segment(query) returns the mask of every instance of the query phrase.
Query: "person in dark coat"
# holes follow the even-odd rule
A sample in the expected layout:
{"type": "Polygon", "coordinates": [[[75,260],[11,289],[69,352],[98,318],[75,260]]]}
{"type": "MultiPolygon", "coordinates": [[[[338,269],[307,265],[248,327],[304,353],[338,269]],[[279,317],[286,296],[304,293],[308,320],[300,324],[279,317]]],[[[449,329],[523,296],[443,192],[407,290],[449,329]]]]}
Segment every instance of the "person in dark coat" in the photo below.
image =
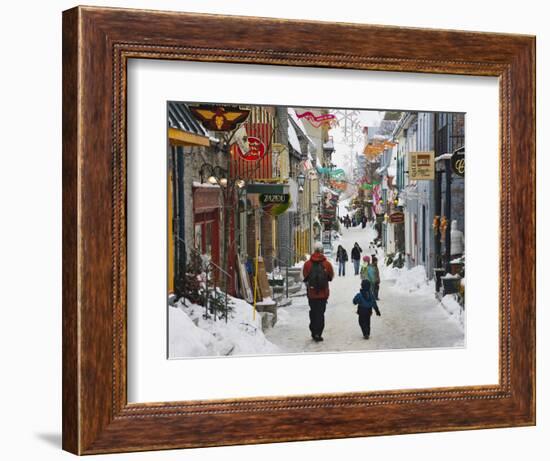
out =
{"type": "Polygon", "coordinates": [[[364,339],[369,339],[371,330],[371,321],[372,311],[374,310],[377,316],[381,316],[374,294],[371,289],[371,285],[370,280],[366,279],[361,282],[361,290],[357,293],[353,299],[353,304],[358,306],[357,308],[358,320],[364,339]]]}
{"type": "Polygon", "coordinates": [[[307,284],[307,296],[310,309],[309,314],[310,322],[309,327],[313,340],[317,342],[323,341],[322,335],[325,324],[324,316],[328,299],[330,294],[329,283],[334,278],[334,272],[332,266],[323,253],[324,250],[321,242],[314,243],[314,252],[309,259],[304,264],[302,273],[304,282],[307,284]],[[324,273],[324,280],[327,286],[317,287],[312,286],[314,272],[320,268],[324,273]]]}
{"type": "Polygon", "coordinates": [[[359,269],[361,257],[362,250],[360,246],[359,246],[357,242],[356,241],[353,248],[351,251],[351,259],[353,263],[354,267],[355,275],[359,275],[359,269]]]}
{"type": "Polygon", "coordinates": [[[341,246],[343,245],[339,245],[337,250],[336,259],[337,263],[338,261],[338,275],[341,276],[345,276],[345,265],[348,260],[348,256],[347,251],[341,246]]]}
{"type": "Polygon", "coordinates": [[[348,228],[348,230],[351,225],[351,220],[349,216],[350,215],[346,215],[345,222],[346,228],[348,228]]]}

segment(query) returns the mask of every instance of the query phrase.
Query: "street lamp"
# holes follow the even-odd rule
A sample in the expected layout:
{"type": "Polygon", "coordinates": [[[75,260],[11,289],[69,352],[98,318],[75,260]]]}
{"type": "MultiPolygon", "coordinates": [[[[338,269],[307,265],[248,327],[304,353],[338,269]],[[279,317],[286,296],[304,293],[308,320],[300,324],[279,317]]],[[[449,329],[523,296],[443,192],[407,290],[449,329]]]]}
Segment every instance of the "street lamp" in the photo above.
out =
{"type": "Polygon", "coordinates": [[[213,175],[217,184],[218,182],[222,187],[226,186],[228,182],[227,175],[227,171],[221,167],[219,166],[214,166],[213,169],[213,175]]]}
{"type": "Polygon", "coordinates": [[[302,173],[304,172],[300,172],[297,176],[297,180],[299,188],[299,192],[303,192],[304,188],[305,180],[306,179],[304,174],[302,173]]]}
{"type": "Polygon", "coordinates": [[[216,183],[216,179],[213,175],[213,167],[212,165],[208,163],[204,163],[201,167],[199,171],[201,182],[202,183],[206,182],[205,181],[205,177],[209,183],[214,184],[216,183]],[[214,182],[211,181],[213,180],[214,182]]]}
{"type": "Polygon", "coordinates": [[[305,176],[301,171],[297,176],[297,181],[299,186],[302,187],[304,186],[305,182],[305,176]]]}
{"type": "Polygon", "coordinates": [[[204,163],[201,167],[199,172],[201,179],[201,183],[207,182],[210,184],[214,185],[218,184],[223,187],[227,186],[228,182],[227,175],[227,171],[219,166],[213,166],[208,163],[204,163]]]}

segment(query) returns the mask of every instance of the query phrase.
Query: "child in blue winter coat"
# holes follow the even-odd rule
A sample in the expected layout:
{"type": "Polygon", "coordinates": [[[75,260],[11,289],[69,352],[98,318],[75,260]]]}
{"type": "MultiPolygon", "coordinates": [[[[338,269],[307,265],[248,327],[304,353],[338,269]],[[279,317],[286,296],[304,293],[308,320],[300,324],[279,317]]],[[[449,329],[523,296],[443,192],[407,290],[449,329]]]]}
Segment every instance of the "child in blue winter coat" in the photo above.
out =
{"type": "Polygon", "coordinates": [[[370,280],[366,279],[361,282],[361,290],[357,293],[353,299],[353,304],[358,306],[357,309],[359,324],[365,339],[369,339],[370,335],[370,322],[373,309],[379,317],[381,314],[377,305],[375,296],[371,289],[371,285],[370,280]]]}

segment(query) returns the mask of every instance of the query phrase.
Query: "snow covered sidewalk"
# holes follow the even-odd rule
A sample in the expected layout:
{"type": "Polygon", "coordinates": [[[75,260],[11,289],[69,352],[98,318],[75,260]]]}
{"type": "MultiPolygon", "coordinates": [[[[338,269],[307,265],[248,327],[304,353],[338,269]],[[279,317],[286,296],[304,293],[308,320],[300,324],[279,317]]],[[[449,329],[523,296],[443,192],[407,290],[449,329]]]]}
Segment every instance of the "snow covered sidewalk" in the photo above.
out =
{"type": "MultiPolygon", "coordinates": [[[[278,346],[283,353],[349,351],[416,348],[439,348],[460,347],[464,346],[464,332],[459,322],[446,312],[435,298],[432,284],[426,283],[421,275],[425,269],[420,267],[409,271],[405,269],[391,269],[383,267],[383,258],[379,256],[379,264],[382,277],[379,305],[382,317],[373,316],[371,322],[371,337],[368,341],[363,338],[357,319],[356,309],[351,300],[360,287],[360,277],[353,275],[353,266],[348,262],[346,269],[346,276],[340,277],[336,276],[330,287],[331,291],[325,317],[324,341],[317,343],[312,341],[308,327],[309,321],[307,297],[295,298],[292,305],[278,310],[279,321],[274,328],[265,332],[267,339],[278,346]]],[[[363,255],[376,253],[375,248],[369,249],[369,243],[374,238],[373,229],[356,227],[345,231],[343,238],[334,244],[342,244],[349,252],[355,241],[363,248],[363,255]]]]}
{"type": "Polygon", "coordinates": [[[370,340],[364,339],[359,326],[355,307],[352,303],[353,297],[360,287],[360,277],[354,275],[351,262],[347,263],[346,276],[336,276],[330,286],[331,294],[326,310],[324,342],[313,342],[309,330],[309,307],[305,296],[294,298],[291,306],[279,308],[277,312],[278,321],[273,328],[262,332],[260,315],[254,316],[252,306],[243,300],[230,297],[233,309],[226,324],[224,319],[203,319],[204,308],[196,305],[169,307],[169,357],[174,358],[214,356],[282,354],[289,353],[350,351],[462,347],[464,343],[464,334],[460,316],[460,307],[453,299],[445,299],[442,305],[434,296],[433,282],[426,282],[423,267],[416,267],[410,270],[385,267],[380,250],[369,245],[376,235],[375,229],[358,227],[345,230],[344,236],[335,242],[335,247],[341,243],[349,252],[356,241],[362,247],[364,256],[378,253],[381,280],[379,306],[382,317],[372,316],[370,340]]]}

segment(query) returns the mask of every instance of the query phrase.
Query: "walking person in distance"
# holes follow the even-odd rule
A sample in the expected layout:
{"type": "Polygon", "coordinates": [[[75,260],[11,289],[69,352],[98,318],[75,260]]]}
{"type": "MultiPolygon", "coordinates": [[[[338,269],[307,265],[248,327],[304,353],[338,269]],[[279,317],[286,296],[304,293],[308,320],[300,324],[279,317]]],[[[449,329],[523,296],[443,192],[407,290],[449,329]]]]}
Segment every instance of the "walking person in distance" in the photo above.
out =
{"type": "Polygon", "coordinates": [[[351,257],[354,267],[355,275],[359,275],[359,269],[362,250],[360,246],[359,246],[357,242],[356,241],[353,248],[351,251],[351,257]]]}
{"type": "Polygon", "coordinates": [[[309,314],[310,322],[309,327],[313,340],[317,342],[323,341],[322,335],[325,324],[324,316],[329,295],[329,282],[334,278],[334,272],[332,266],[323,253],[323,246],[321,242],[314,243],[314,251],[309,260],[304,263],[303,272],[303,279],[307,287],[307,296],[310,309],[309,314]]]}
{"type": "Polygon", "coordinates": [[[346,263],[348,260],[348,256],[347,251],[341,246],[343,245],[339,245],[337,250],[336,259],[337,263],[338,261],[338,275],[341,276],[345,276],[345,267],[346,263]]]}

